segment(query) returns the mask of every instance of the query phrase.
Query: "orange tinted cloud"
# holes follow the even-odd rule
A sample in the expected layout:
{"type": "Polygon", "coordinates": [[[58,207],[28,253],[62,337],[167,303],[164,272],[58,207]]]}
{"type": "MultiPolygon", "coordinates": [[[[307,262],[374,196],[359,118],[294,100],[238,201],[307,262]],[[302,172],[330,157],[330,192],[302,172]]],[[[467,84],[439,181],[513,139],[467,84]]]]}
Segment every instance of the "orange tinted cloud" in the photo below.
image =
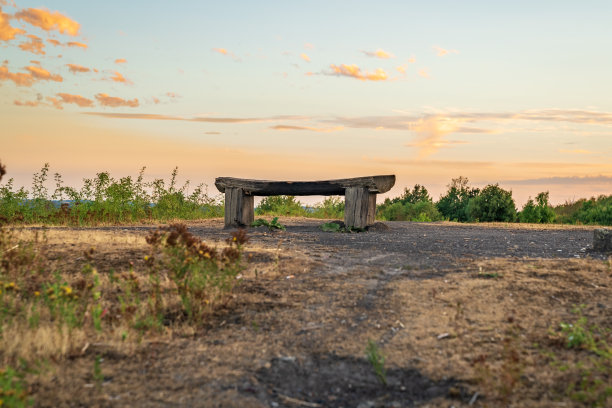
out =
{"type": "Polygon", "coordinates": [[[368,56],[377,58],[386,59],[392,58],[396,57],[392,54],[385,51],[381,49],[379,49],[375,51],[363,51],[364,54],[368,56]]]}
{"type": "Polygon", "coordinates": [[[56,95],[61,98],[62,103],[72,103],[77,105],[81,107],[92,107],[93,105],[93,101],[89,99],[79,95],[73,95],[64,93],[60,93],[56,95]]]}
{"type": "Polygon", "coordinates": [[[432,47],[436,50],[437,56],[444,56],[452,53],[456,54],[460,53],[456,50],[447,50],[437,46],[432,47]]]}
{"type": "Polygon", "coordinates": [[[117,64],[127,63],[127,60],[123,58],[119,58],[121,59],[116,59],[114,62],[117,64]]]}
{"type": "Polygon", "coordinates": [[[18,100],[14,100],[14,105],[18,106],[31,107],[35,107],[39,105],[41,103],[38,101],[25,101],[23,102],[18,100]]]}
{"type": "Polygon", "coordinates": [[[333,64],[329,66],[333,71],[332,75],[345,76],[352,77],[364,81],[383,81],[388,79],[388,75],[383,69],[379,68],[374,73],[362,72],[357,65],[353,65],[341,64],[339,67],[333,64]]]}
{"type": "Polygon", "coordinates": [[[59,82],[63,82],[63,78],[58,74],[52,74],[48,71],[38,66],[29,66],[25,69],[29,71],[33,78],[40,80],[47,80],[59,82]]]}
{"type": "Polygon", "coordinates": [[[429,78],[430,76],[426,69],[422,69],[418,71],[418,75],[424,78],[429,78]]]}
{"type": "Polygon", "coordinates": [[[46,41],[55,46],[57,46],[61,45],[60,41],[59,41],[55,39],[47,39],[46,41]]]}
{"type": "Polygon", "coordinates": [[[3,12],[0,6],[0,40],[4,41],[8,41],[14,39],[16,35],[25,33],[24,30],[12,27],[9,23],[11,16],[3,12]]]}
{"type": "Polygon", "coordinates": [[[22,50],[30,52],[37,54],[44,55],[45,53],[44,48],[44,44],[41,38],[34,35],[30,35],[26,36],[31,40],[28,42],[21,43],[19,46],[22,50]]]}
{"type": "Polygon", "coordinates": [[[326,132],[330,132],[339,131],[343,130],[344,126],[340,126],[329,128],[322,128],[302,126],[286,125],[277,125],[275,126],[271,126],[270,129],[282,131],[303,131],[326,132]]]}
{"type": "Polygon", "coordinates": [[[28,87],[32,85],[35,80],[31,74],[21,73],[13,73],[9,71],[7,67],[3,66],[0,66],[0,81],[5,81],[9,80],[13,82],[18,86],[26,86],[28,87]]]}
{"type": "Polygon", "coordinates": [[[69,68],[70,72],[75,73],[75,74],[79,72],[87,72],[91,71],[91,69],[80,65],[74,64],[66,64],[69,68]]]}
{"type": "Polygon", "coordinates": [[[309,49],[313,49],[315,48],[313,44],[309,43],[305,43],[304,46],[305,48],[309,49]]]}
{"type": "Polygon", "coordinates": [[[54,107],[57,109],[61,110],[63,109],[62,102],[61,100],[53,97],[47,97],[46,100],[52,103],[53,107],[54,107]]]}
{"type": "Polygon", "coordinates": [[[115,71],[113,76],[110,79],[115,82],[130,84],[133,83],[127,79],[121,74],[119,72],[115,71]]]}
{"type": "Polygon", "coordinates": [[[94,96],[102,106],[116,107],[120,107],[124,106],[129,107],[139,107],[139,102],[137,98],[130,100],[123,99],[119,97],[113,97],[108,95],[104,93],[100,93],[94,96]]]}
{"type": "Polygon", "coordinates": [[[311,60],[309,56],[304,53],[300,54],[300,57],[307,62],[310,62],[311,60]]]}
{"type": "Polygon", "coordinates": [[[213,48],[213,51],[217,52],[223,55],[228,55],[228,51],[226,49],[222,48],[213,48]]]}
{"type": "Polygon", "coordinates": [[[87,49],[88,46],[86,44],[78,42],[68,42],[66,45],[69,47],[78,47],[82,48],[87,49]]]}
{"type": "Polygon", "coordinates": [[[80,28],[80,24],[66,16],[58,12],[52,12],[46,9],[41,9],[30,8],[19,11],[14,16],[14,17],[46,31],[57,31],[63,34],[67,34],[72,36],[76,36],[80,28]]]}

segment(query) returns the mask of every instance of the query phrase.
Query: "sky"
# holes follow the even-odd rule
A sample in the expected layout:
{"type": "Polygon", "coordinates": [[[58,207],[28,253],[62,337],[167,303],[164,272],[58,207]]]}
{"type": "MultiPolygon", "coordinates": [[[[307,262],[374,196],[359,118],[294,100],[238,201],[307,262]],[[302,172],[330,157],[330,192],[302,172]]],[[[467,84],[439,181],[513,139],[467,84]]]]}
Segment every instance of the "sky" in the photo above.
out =
{"type": "Polygon", "coordinates": [[[180,179],[209,185],[209,194],[215,195],[214,178],[224,176],[258,179],[312,180],[396,174],[396,186],[385,196],[395,196],[417,183],[425,186],[436,201],[453,178],[467,176],[474,188],[494,183],[512,191],[519,210],[527,199],[547,190],[554,204],[612,192],[612,2],[608,1],[376,1],[138,1],[22,1],[0,0],[0,159],[16,186],[30,187],[33,174],[47,162],[70,186],[79,187],[84,179],[106,170],[114,177],[135,176],[144,165],[148,179],[168,176],[177,165],[180,179]]]}

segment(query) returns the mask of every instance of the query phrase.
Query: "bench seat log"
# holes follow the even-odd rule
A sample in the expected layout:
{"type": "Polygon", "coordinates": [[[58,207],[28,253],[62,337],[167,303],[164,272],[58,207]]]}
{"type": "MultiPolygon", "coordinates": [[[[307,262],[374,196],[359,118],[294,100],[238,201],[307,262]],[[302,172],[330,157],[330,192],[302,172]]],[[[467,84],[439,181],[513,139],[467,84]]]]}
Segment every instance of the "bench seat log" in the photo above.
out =
{"type": "Polygon", "coordinates": [[[345,195],[345,223],[347,227],[363,228],[374,223],[376,207],[376,195],[390,190],[395,182],[395,175],[384,175],[343,179],[315,181],[279,181],[243,179],[228,177],[220,177],[215,180],[215,184],[219,191],[225,194],[225,228],[251,225],[254,219],[254,196],[297,195],[345,195]]]}

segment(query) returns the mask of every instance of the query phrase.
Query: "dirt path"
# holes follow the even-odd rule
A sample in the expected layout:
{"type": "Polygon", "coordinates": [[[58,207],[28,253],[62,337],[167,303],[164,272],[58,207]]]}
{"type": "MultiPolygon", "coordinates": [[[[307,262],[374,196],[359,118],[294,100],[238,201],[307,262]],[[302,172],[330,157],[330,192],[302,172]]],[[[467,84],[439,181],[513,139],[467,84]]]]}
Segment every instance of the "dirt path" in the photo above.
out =
{"type": "MultiPolygon", "coordinates": [[[[496,406],[499,401],[521,401],[520,406],[545,406],[564,397],[553,391],[556,376],[538,377],[539,353],[528,344],[546,340],[547,330],[561,319],[570,319],[572,306],[585,302],[584,314],[612,326],[610,273],[606,255],[591,252],[592,229],[518,227],[514,225],[481,225],[389,223],[370,232],[357,234],[324,233],[319,230],[320,220],[281,219],[288,231],[270,232],[262,228],[251,230],[249,271],[229,305],[214,316],[204,332],[145,343],[137,353],[102,344],[91,344],[81,356],[75,356],[34,388],[39,406],[81,406],[330,407],[470,406],[496,406]],[[497,382],[480,378],[478,367],[488,370],[488,376],[506,382],[503,354],[513,329],[527,340],[518,343],[522,372],[510,395],[501,392],[497,382]],[[381,385],[364,353],[369,340],[375,342],[386,357],[386,386],[381,385]],[[101,389],[92,389],[92,357],[103,356],[101,367],[104,379],[101,389]],[[488,361],[486,356],[502,356],[488,361]]],[[[137,244],[132,248],[99,244],[98,265],[117,268],[140,255],[137,244]]],[[[153,227],[91,228],[75,233],[75,252],[82,244],[78,233],[143,237],[153,227]]],[[[190,224],[190,230],[206,240],[219,242],[229,236],[218,220],[190,224]]]]}

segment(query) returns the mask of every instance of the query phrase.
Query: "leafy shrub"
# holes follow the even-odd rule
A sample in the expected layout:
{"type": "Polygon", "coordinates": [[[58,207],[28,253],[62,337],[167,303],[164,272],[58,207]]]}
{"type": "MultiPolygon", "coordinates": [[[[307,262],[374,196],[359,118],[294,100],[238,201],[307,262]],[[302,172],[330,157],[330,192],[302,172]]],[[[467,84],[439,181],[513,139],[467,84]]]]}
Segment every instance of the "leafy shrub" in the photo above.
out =
{"type": "Polygon", "coordinates": [[[286,230],[286,227],[278,221],[278,217],[274,217],[269,223],[267,220],[261,218],[256,220],[251,223],[251,227],[255,227],[264,226],[268,227],[269,230],[272,231],[276,229],[281,230],[286,230]]]}
{"type": "Polygon", "coordinates": [[[402,196],[391,199],[386,199],[377,209],[379,219],[392,221],[415,221],[424,222],[437,221],[443,218],[432,201],[426,188],[416,183],[412,190],[405,188],[402,196]]]}
{"type": "Polygon", "coordinates": [[[340,219],[344,217],[345,203],[343,199],[337,196],[329,196],[331,197],[326,197],[322,203],[315,205],[314,210],[308,215],[317,218],[325,218],[340,219]]]}
{"type": "Polygon", "coordinates": [[[467,211],[469,215],[469,219],[474,221],[493,222],[497,221],[504,222],[514,222],[516,218],[516,209],[511,190],[507,191],[499,187],[498,184],[486,186],[477,196],[469,200],[467,211]]]}
{"type": "Polygon", "coordinates": [[[281,195],[279,196],[270,196],[266,197],[260,202],[259,206],[254,210],[257,215],[280,215],[303,216],[307,214],[301,203],[295,199],[295,196],[289,196],[281,195]]]}
{"type": "Polygon", "coordinates": [[[446,220],[463,222],[471,220],[468,211],[468,205],[471,199],[477,197],[480,191],[476,188],[470,188],[468,185],[469,181],[468,178],[462,177],[452,179],[448,187],[446,194],[442,196],[436,204],[436,207],[446,220]]]}
{"type": "Polygon", "coordinates": [[[550,223],[554,221],[555,217],[555,212],[549,204],[549,192],[541,192],[536,197],[537,204],[530,198],[524,206],[522,211],[518,215],[520,222],[531,223],[550,223]]]}
{"type": "Polygon", "coordinates": [[[572,202],[567,202],[561,205],[554,207],[554,211],[557,216],[556,221],[560,223],[581,224],[612,225],[612,195],[608,196],[602,195],[596,198],[586,199],[582,199],[572,202]]]}

